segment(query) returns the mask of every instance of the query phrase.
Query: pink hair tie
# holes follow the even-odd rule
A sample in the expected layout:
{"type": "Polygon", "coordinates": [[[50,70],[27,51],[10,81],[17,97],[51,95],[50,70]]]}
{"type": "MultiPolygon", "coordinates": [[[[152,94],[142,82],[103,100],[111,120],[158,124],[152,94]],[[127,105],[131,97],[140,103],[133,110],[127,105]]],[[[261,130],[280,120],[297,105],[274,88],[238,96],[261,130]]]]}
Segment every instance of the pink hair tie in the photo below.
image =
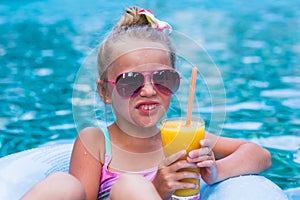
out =
{"type": "Polygon", "coordinates": [[[138,13],[141,14],[145,15],[148,21],[151,25],[151,27],[156,29],[157,30],[162,31],[166,29],[167,28],[169,32],[170,35],[172,31],[172,28],[167,22],[163,21],[161,21],[156,18],[155,17],[151,10],[140,9],[138,13]]]}

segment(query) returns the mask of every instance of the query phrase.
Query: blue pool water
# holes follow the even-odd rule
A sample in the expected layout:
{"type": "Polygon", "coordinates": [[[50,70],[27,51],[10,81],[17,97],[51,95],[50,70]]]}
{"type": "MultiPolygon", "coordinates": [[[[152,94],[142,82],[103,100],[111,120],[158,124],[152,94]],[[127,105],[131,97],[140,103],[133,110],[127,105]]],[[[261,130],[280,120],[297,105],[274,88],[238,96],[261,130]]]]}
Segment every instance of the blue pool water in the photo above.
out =
{"type": "MultiPolygon", "coordinates": [[[[78,128],[95,124],[88,119],[96,113],[101,113],[104,107],[94,107],[94,74],[85,69],[93,70],[93,52],[105,34],[119,18],[124,7],[135,5],[154,10],[156,16],[169,22],[176,31],[183,33],[194,42],[203,46],[219,70],[224,86],[218,92],[226,91],[226,107],[222,104],[215,106],[216,110],[211,111],[212,102],[206,102],[210,89],[198,91],[199,112],[209,124],[214,112],[221,114],[220,124],[217,128],[223,136],[247,139],[255,142],[269,149],[272,155],[273,166],[263,174],[289,193],[290,199],[296,199],[296,195],[300,196],[300,49],[300,0],[280,1],[269,0],[237,1],[207,0],[199,1],[193,0],[168,3],[168,1],[135,1],[109,2],[102,0],[90,0],[84,1],[74,0],[14,1],[2,0],[0,6],[0,157],[49,142],[76,138],[78,128]]],[[[186,57],[181,59],[196,59],[198,63],[206,65],[201,56],[194,58],[195,49],[191,41],[184,50],[186,57]]],[[[179,95],[171,111],[170,116],[185,109],[179,95]]],[[[187,77],[189,72],[183,71],[183,75],[187,77]]],[[[183,67],[185,62],[179,60],[183,67]]]]}

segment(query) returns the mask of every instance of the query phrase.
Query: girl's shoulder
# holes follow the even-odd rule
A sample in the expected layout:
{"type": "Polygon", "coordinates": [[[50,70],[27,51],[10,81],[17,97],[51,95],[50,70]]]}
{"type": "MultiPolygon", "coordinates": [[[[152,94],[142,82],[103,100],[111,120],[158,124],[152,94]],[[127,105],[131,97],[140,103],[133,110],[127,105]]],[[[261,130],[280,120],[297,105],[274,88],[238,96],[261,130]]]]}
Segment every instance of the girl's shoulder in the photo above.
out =
{"type": "Polygon", "coordinates": [[[80,139],[87,140],[85,139],[89,140],[96,139],[101,139],[103,140],[105,138],[103,130],[99,128],[91,127],[87,127],[85,128],[80,131],[78,137],[79,135],[80,139]]]}
{"type": "Polygon", "coordinates": [[[100,161],[104,161],[105,147],[105,136],[103,130],[93,127],[88,127],[83,129],[79,132],[79,133],[76,140],[79,140],[80,142],[88,152],[96,158],[99,158],[100,161]]]}

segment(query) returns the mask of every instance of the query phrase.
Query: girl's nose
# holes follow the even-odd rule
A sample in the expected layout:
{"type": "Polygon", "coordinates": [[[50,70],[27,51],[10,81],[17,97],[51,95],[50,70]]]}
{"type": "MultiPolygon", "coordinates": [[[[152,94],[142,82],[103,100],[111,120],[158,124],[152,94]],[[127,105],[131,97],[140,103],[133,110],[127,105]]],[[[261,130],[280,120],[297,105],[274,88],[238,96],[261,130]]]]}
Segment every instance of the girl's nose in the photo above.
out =
{"type": "Polygon", "coordinates": [[[149,97],[156,95],[157,92],[156,91],[151,81],[149,79],[147,80],[146,81],[143,87],[140,92],[140,96],[149,97]]]}

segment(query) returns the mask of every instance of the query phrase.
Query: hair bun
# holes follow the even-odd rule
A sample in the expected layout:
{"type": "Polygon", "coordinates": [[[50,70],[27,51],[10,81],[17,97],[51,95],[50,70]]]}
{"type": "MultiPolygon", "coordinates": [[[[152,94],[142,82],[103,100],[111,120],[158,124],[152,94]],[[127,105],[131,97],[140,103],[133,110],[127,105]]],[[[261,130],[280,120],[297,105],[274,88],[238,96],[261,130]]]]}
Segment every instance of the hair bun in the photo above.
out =
{"type": "Polygon", "coordinates": [[[134,26],[149,26],[151,25],[148,21],[145,15],[139,14],[139,11],[142,9],[135,6],[126,9],[124,14],[120,20],[115,26],[114,28],[124,28],[134,26]]]}

